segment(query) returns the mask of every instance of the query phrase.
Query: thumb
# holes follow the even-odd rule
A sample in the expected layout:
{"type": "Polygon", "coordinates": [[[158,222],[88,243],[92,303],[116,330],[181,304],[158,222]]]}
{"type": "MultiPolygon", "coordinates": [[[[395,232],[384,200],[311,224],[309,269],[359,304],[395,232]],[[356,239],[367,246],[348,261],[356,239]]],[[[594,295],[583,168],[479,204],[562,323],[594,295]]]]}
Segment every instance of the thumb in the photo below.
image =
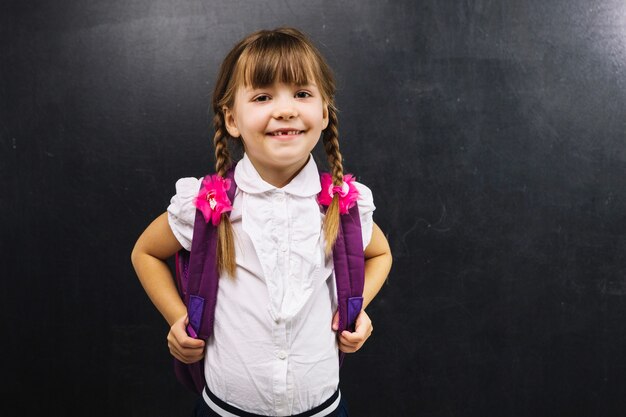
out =
{"type": "Polygon", "coordinates": [[[332,329],[335,331],[337,331],[339,327],[339,311],[337,311],[334,316],[332,322],[332,329]]]}

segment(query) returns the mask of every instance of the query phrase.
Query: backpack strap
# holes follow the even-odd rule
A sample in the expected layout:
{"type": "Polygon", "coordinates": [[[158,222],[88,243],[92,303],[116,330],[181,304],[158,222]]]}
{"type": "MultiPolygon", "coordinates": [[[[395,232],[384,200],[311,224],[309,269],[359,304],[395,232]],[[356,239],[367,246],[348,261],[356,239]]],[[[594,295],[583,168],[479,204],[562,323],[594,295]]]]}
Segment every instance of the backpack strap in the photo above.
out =
{"type": "MultiPolygon", "coordinates": [[[[355,322],[363,306],[364,270],[364,252],[360,216],[357,203],[346,213],[340,215],[340,225],[335,243],[333,247],[333,261],[337,295],[339,318],[338,335],[344,330],[355,331],[355,322]]],[[[345,357],[345,353],[339,350],[339,363],[341,367],[345,357]]]]}
{"type": "MultiPolygon", "coordinates": [[[[206,222],[200,210],[196,210],[196,215],[194,223],[194,232],[189,262],[189,278],[185,303],[188,309],[189,323],[187,330],[190,336],[207,340],[212,333],[217,296],[219,275],[217,264],[217,228],[206,222]],[[203,313],[207,308],[209,314],[203,313]]],[[[234,200],[236,185],[234,181],[234,166],[227,171],[226,179],[231,180],[231,186],[227,193],[230,200],[234,200]]]]}
{"type": "Polygon", "coordinates": [[[363,305],[364,269],[363,243],[362,238],[360,217],[356,203],[347,213],[340,215],[340,226],[336,242],[333,248],[333,259],[337,291],[339,318],[339,332],[345,330],[354,331],[355,321],[361,310],[363,305]]]}
{"type": "MultiPolygon", "coordinates": [[[[179,293],[187,308],[189,320],[187,331],[190,336],[207,340],[212,333],[217,296],[219,273],[217,266],[217,229],[211,223],[204,220],[200,210],[196,210],[191,252],[183,249],[178,252],[175,259],[176,282],[179,293]]],[[[174,357],[174,369],[177,379],[186,387],[199,395],[206,384],[203,360],[190,364],[185,364],[174,357]]],[[[227,192],[229,199],[234,202],[236,187],[234,180],[234,166],[228,170],[226,177],[231,180],[231,187],[227,192]]]]}

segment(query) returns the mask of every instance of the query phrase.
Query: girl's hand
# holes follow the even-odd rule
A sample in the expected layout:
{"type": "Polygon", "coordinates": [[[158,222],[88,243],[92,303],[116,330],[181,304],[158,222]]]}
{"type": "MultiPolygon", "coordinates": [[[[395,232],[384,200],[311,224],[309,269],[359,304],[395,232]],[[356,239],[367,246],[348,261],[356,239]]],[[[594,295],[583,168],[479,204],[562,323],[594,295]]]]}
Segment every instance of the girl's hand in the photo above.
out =
{"type": "Polygon", "coordinates": [[[168,345],[171,354],[176,358],[182,362],[188,364],[196,362],[202,359],[204,355],[205,342],[200,339],[196,339],[192,338],[187,334],[186,329],[188,323],[188,319],[187,315],[185,315],[177,320],[171,327],[167,337],[168,345]]]}
{"type": "MultiPolygon", "coordinates": [[[[345,353],[353,353],[360,349],[368,338],[370,337],[373,331],[373,326],[371,320],[365,311],[361,310],[355,322],[355,332],[350,332],[345,330],[338,336],[339,349],[345,353]]],[[[339,312],[337,311],[333,317],[332,328],[333,330],[337,331],[339,326],[339,312]]]]}

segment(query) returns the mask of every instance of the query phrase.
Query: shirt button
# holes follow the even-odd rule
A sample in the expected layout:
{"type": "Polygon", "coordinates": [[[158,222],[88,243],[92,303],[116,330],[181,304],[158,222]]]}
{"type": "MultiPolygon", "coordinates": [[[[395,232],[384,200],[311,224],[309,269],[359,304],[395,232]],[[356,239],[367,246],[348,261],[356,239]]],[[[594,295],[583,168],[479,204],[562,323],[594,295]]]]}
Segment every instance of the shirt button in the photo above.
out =
{"type": "Polygon", "coordinates": [[[283,202],[284,200],[284,196],[281,194],[277,194],[276,196],[275,194],[274,200],[277,202],[283,202]]]}
{"type": "Polygon", "coordinates": [[[280,245],[280,250],[284,252],[288,251],[287,250],[287,245],[283,243],[283,244],[280,245]]]}
{"type": "Polygon", "coordinates": [[[278,352],[277,357],[282,360],[286,359],[287,355],[285,351],[282,350],[278,352]]]}

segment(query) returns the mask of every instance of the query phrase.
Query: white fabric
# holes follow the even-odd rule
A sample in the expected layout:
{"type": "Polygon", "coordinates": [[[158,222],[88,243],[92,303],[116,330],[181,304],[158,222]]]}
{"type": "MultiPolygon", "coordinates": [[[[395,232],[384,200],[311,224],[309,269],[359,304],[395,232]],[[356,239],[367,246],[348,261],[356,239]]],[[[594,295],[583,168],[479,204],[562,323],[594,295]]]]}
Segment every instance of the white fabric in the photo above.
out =
{"type": "MultiPolygon", "coordinates": [[[[205,402],[210,409],[217,414],[222,417],[238,417],[238,415],[230,412],[223,408],[218,404],[214,402],[204,389],[202,392],[202,396],[205,402]]],[[[341,401],[341,394],[339,390],[337,397],[330,405],[319,411],[314,414],[310,415],[310,417],[322,417],[327,416],[338,408],[341,401]]]]}
{"type": "MultiPolygon", "coordinates": [[[[243,410],[256,414],[281,416],[301,413],[320,405],[337,390],[339,375],[336,336],[330,325],[336,306],[336,298],[332,265],[332,259],[325,260],[323,235],[321,228],[324,217],[315,198],[321,189],[318,171],[312,156],[307,164],[289,184],[279,189],[264,181],[245,154],[234,171],[238,187],[230,216],[236,239],[236,279],[225,277],[220,278],[213,336],[208,342],[205,358],[205,373],[209,389],[219,398],[243,410]]],[[[199,191],[201,178],[183,178],[176,182],[176,191],[167,210],[170,227],[183,247],[190,251],[195,211],[193,200],[199,191]]],[[[375,208],[371,192],[366,186],[355,182],[360,194],[358,202],[362,226],[364,247],[370,243],[373,224],[372,214],[375,208]]]]}

